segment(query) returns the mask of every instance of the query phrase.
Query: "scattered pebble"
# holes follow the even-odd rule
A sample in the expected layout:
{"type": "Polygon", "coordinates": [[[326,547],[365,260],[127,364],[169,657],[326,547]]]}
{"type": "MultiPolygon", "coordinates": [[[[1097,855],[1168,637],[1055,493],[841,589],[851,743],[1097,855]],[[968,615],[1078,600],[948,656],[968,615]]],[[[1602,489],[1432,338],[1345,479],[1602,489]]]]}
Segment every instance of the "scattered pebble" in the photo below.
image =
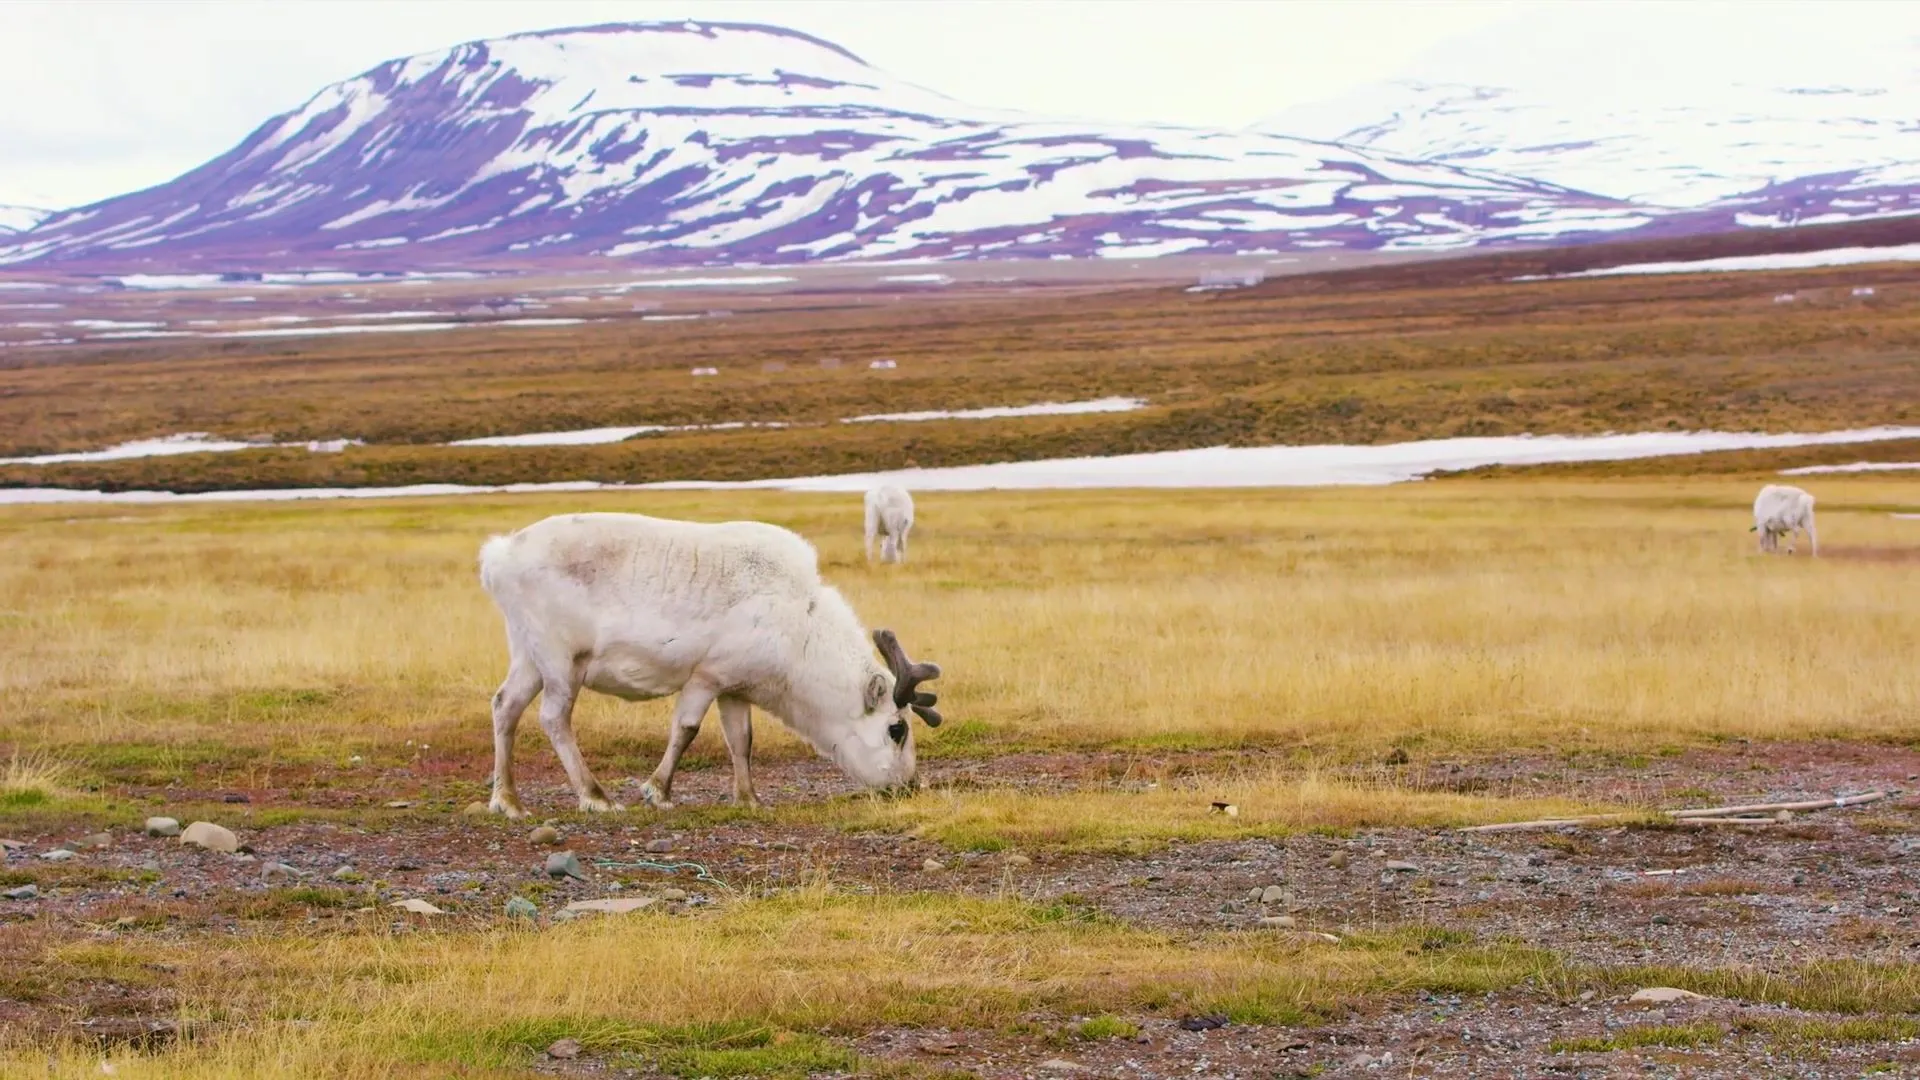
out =
{"type": "Polygon", "coordinates": [[[250,797],[242,793],[230,793],[223,796],[223,802],[229,804],[245,804],[250,803],[250,797]]]}
{"type": "Polygon", "coordinates": [[[687,899],[689,894],[685,890],[677,888],[668,888],[662,890],[657,894],[659,898],[664,901],[683,901],[687,899]]]}
{"type": "Polygon", "coordinates": [[[412,898],[393,902],[387,906],[404,909],[409,912],[428,915],[434,915],[445,914],[445,912],[429,902],[421,899],[412,898]]]}
{"type": "Polygon", "coordinates": [[[1337,870],[1342,870],[1347,868],[1350,862],[1350,856],[1344,851],[1339,851],[1330,856],[1326,864],[1331,868],[1337,870]]]}
{"type": "Polygon", "coordinates": [[[545,872],[549,877],[556,878],[569,877],[583,881],[587,879],[575,854],[570,851],[551,853],[545,861],[545,872]]]}
{"type": "Polygon", "coordinates": [[[1286,892],[1280,885],[1269,885],[1262,889],[1258,898],[1259,902],[1265,904],[1282,903],[1288,898],[1286,892]]]}
{"type": "Polygon", "coordinates": [[[61,862],[75,858],[75,852],[62,848],[42,853],[41,858],[48,861],[61,862]]]}
{"type": "Polygon", "coordinates": [[[579,1057],[582,1052],[582,1046],[578,1040],[570,1037],[557,1040],[546,1049],[547,1055],[551,1058],[559,1060],[569,1060],[579,1057]]]}
{"type": "Polygon", "coordinates": [[[660,854],[671,853],[675,848],[674,840],[666,838],[661,838],[647,841],[644,850],[650,853],[660,854]]]}
{"type": "Polygon", "coordinates": [[[578,913],[597,912],[615,914],[623,914],[640,910],[658,903],[658,899],[651,897],[623,897],[576,901],[566,905],[564,911],[578,913]]]}
{"type": "Polygon", "coordinates": [[[1260,919],[1260,925],[1275,928],[1292,928],[1296,925],[1296,921],[1292,916],[1265,916],[1260,919]]]}
{"type": "Polygon", "coordinates": [[[111,835],[104,832],[85,835],[75,841],[72,846],[79,849],[103,849],[109,847],[112,841],[111,835]]]}
{"type": "Polygon", "coordinates": [[[1391,872],[1402,872],[1409,873],[1421,871],[1421,866],[1410,862],[1398,860],[1391,860],[1384,864],[1384,869],[1391,872]]]}
{"type": "Polygon", "coordinates": [[[532,902],[520,896],[515,896],[506,901],[504,909],[505,913],[508,917],[533,918],[538,915],[538,907],[532,902]]]}
{"type": "Polygon", "coordinates": [[[1087,1067],[1064,1059],[1050,1059],[1040,1063],[1039,1068],[1050,1071],[1061,1072],[1080,1072],[1087,1071],[1087,1067]]]}
{"type": "Polygon", "coordinates": [[[944,864],[932,858],[929,858],[923,861],[922,867],[923,871],[930,872],[935,872],[942,871],[946,868],[944,864]]]}
{"type": "Polygon", "coordinates": [[[489,807],[487,803],[476,801],[469,804],[463,809],[462,814],[468,816],[483,816],[489,813],[489,807]]]}
{"type": "Polygon", "coordinates": [[[329,875],[332,880],[346,882],[354,882],[360,880],[361,876],[352,865],[348,864],[339,867],[329,875]]]}
{"type": "Polygon", "coordinates": [[[184,844],[191,844],[207,849],[231,854],[239,851],[240,846],[237,836],[229,830],[219,825],[203,821],[197,821],[187,826],[180,836],[180,841],[184,844]]]}
{"type": "Polygon", "coordinates": [[[549,846],[557,844],[561,841],[561,836],[557,829],[547,825],[535,827],[528,835],[528,841],[537,846],[549,846]]]}
{"type": "Polygon", "coordinates": [[[1229,1020],[1223,1015],[1194,1015],[1181,1018],[1176,1025],[1183,1030],[1196,1032],[1216,1029],[1228,1026],[1229,1020]]]}
{"type": "Polygon", "coordinates": [[[405,809],[412,807],[412,802],[408,800],[392,800],[385,804],[386,808],[393,809],[405,809]]]}
{"type": "Polygon", "coordinates": [[[10,851],[24,848],[28,846],[25,842],[16,840],[0,838],[0,851],[10,851]]]}
{"type": "Polygon", "coordinates": [[[36,884],[30,883],[6,891],[0,895],[9,900],[29,900],[38,898],[39,892],[36,884]]]}
{"type": "Polygon", "coordinates": [[[301,874],[299,870],[285,862],[269,862],[262,867],[261,874],[262,878],[268,880],[285,880],[298,878],[301,874]]]}
{"type": "Polygon", "coordinates": [[[1670,925],[1672,921],[1671,917],[1663,914],[1657,914],[1651,917],[1652,925],[1670,925]]]}
{"type": "Polygon", "coordinates": [[[1010,853],[1005,858],[1005,862],[1010,865],[1019,866],[1025,866],[1032,864],[1032,859],[1024,854],[1016,853],[1010,853]]]}
{"type": "Polygon", "coordinates": [[[148,837],[175,837],[180,835],[182,827],[178,820],[168,817],[150,817],[145,820],[144,831],[148,837]]]}

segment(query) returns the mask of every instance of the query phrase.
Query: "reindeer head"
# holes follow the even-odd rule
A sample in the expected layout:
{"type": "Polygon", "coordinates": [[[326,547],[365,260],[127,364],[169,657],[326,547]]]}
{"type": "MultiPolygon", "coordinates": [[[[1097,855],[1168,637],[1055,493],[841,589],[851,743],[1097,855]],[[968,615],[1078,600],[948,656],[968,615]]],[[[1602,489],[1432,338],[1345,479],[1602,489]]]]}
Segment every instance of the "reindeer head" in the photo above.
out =
{"type": "Polygon", "coordinates": [[[863,715],[854,720],[846,735],[837,740],[831,753],[846,772],[870,788],[896,790],[916,786],[915,746],[907,712],[919,715],[930,727],[941,723],[941,715],[933,709],[937,695],[917,689],[920,684],[941,674],[937,665],[910,661],[891,630],[874,630],[872,637],[893,677],[891,688],[886,675],[875,670],[865,688],[863,715]]]}

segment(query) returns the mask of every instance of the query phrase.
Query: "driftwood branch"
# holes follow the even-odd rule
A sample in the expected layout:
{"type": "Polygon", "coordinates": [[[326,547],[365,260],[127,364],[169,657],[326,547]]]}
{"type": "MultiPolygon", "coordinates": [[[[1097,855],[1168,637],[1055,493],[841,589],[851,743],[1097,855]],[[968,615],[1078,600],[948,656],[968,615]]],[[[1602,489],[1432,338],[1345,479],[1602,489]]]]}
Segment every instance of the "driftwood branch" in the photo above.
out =
{"type": "MultiPolygon", "coordinates": [[[[1875,791],[1856,795],[1805,801],[1741,805],[1652,812],[1655,817],[1664,817],[1677,824],[1723,825],[1770,825],[1779,823],[1781,819],[1737,816],[1757,813],[1802,812],[1860,805],[1889,798],[1886,791],[1875,791]]],[[[1464,832],[1496,832],[1533,830],[1602,823],[1643,817],[1640,813],[1625,812],[1566,818],[1548,819],[1464,827],[1456,831],[1464,832]]]]}

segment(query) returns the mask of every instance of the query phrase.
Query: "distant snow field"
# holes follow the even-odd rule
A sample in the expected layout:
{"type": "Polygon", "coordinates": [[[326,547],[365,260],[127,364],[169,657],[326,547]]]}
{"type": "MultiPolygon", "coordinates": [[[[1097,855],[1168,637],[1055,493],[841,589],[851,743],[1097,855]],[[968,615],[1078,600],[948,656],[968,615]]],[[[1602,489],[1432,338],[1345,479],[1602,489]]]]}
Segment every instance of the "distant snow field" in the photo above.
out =
{"type": "Polygon", "coordinates": [[[398,487],[283,489],[194,493],[89,491],[52,488],[0,489],[0,503],[290,500],[613,490],[728,490],[761,489],[854,493],[884,482],[924,491],[949,490],[1277,487],[1390,484],[1420,479],[1437,472],[1488,466],[1620,460],[1718,451],[1858,443],[1920,437],[1920,427],[1884,427],[1813,434],[1691,432],[1587,436],[1520,436],[1432,440],[1375,446],[1221,447],[1156,453],[736,482],[678,481],[631,485],[579,481],[491,486],[433,484],[398,487]]]}
{"type": "Polygon", "coordinates": [[[1920,462],[1856,462],[1851,464],[1806,466],[1781,470],[1780,475],[1805,475],[1905,471],[1920,470],[1920,462]]]}
{"type": "Polygon", "coordinates": [[[1891,262],[1920,261],[1920,243],[1879,247],[1848,247],[1820,251],[1725,257],[1699,260],[1630,264],[1555,275],[1530,275],[1512,279],[1517,281],[1626,275],[1757,271],[1798,269],[1891,262]]]}
{"type": "Polygon", "coordinates": [[[1136,410],[1147,405],[1144,399],[1122,397],[1110,397],[1076,402],[1051,402],[1020,406],[988,407],[964,410],[936,410],[864,415],[841,419],[840,423],[896,422],[918,422],[940,420],[992,419],[1047,415],[1063,415],[1120,412],[1136,410]]]}

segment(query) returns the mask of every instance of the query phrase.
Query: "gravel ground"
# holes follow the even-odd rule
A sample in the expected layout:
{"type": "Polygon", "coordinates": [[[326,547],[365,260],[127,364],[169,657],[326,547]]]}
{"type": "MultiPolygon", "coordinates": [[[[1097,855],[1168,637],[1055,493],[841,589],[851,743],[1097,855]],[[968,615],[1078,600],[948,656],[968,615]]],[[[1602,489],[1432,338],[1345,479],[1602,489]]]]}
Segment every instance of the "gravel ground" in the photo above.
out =
{"type": "MultiPolygon", "coordinates": [[[[0,900],[0,971],[28,972],[50,942],[129,932],[186,939],[285,919],[306,928],[366,927],[367,912],[272,905],[279,888],[296,884],[345,889],[381,919],[394,900],[427,899],[461,923],[498,921],[510,896],[530,896],[550,919],[570,900],[654,895],[676,911],[737,891],[781,888],[827,872],[844,886],[888,891],[935,890],[1082,903],[1134,924],[1179,931],[1235,928],[1274,933],[1354,933],[1416,923],[1541,945],[1577,962],[1609,966],[1668,964],[1778,971],[1819,959],[1908,963],[1920,948],[1920,807],[1904,799],[1812,814],[1762,829],[1624,827],[1485,834],[1384,830],[1349,836],[1174,844],[1144,856],[1050,852],[962,854],[913,838],[751,822],[691,826],[652,812],[558,821],[558,848],[529,842],[531,826],[457,817],[463,799],[430,794],[471,762],[387,770],[328,792],[170,790],[181,803],[236,799],[228,820],[248,848],[231,856],[144,836],[137,821],[109,828],[104,848],[79,845],[86,826],[57,822],[8,831],[0,892],[32,882],[38,896],[0,900]],[[251,828],[252,814],[287,805],[381,809],[363,824],[310,820],[251,828]],[[560,848],[577,853],[589,880],[549,880],[541,864],[560,848]],[[698,862],[716,880],[630,864],[698,862]],[[43,857],[61,846],[76,854],[58,863],[43,857]]],[[[873,1031],[853,1044],[864,1055],[976,1076],[1279,1077],[1307,1075],[1853,1077],[1879,1065],[1886,1074],[1920,1076],[1920,1043],[1869,1042],[1798,1051],[1749,1029],[1703,1047],[1558,1053],[1551,1045],[1635,1025],[1715,1023],[1737,1030],[1800,1014],[1776,1005],[1707,999],[1648,1009],[1617,994],[1563,1002],[1533,990],[1480,997],[1396,994],[1318,1027],[1233,1026],[1194,1033],[1163,1017],[1137,1017],[1139,1038],[1084,1042],[996,1031],[873,1031]]],[[[1455,789],[1692,804],[1827,797],[1837,792],[1920,787],[1920,754],[1895,747],[1749,745],[1641,760],[1530,759],[1408,766],[1400,782],[1455,789]]],[[[104,1041],[131,1037],[168,1013],[166,981],[142,989],[84,983],[49,1002],[20,974],[0,977],[0,1023],[91,1032],[104,1041]]],[[[1011,755],[989,761],[934,762],[933,782],[1063,789],[1127,776],[1141,761],[1117,755],[1011,755]]],[[[846,790],[829,765],[778,761],[760,770],[763,797],[788,802],[846,790]]],[[[729,781],[723,768],[684,773],[675,793],[693,805],[720,801],[729,781]]],[[[1151,763],[1160,776],[1240,765],[1219,755],[1163,755],[1151,763]]],[[[521,788],[534,806],[567,806],[558,777],[539,774],[521,788]]],[[[542,1066],[561,1073],[645,1075],[587,1056],[542,1066]]],[[[1058,1032],[1072,1017],[1037,1017],[1022,1029],[1058,1032]]],[[[164,793],[126,791],[149,803],[164,793]]]]}

